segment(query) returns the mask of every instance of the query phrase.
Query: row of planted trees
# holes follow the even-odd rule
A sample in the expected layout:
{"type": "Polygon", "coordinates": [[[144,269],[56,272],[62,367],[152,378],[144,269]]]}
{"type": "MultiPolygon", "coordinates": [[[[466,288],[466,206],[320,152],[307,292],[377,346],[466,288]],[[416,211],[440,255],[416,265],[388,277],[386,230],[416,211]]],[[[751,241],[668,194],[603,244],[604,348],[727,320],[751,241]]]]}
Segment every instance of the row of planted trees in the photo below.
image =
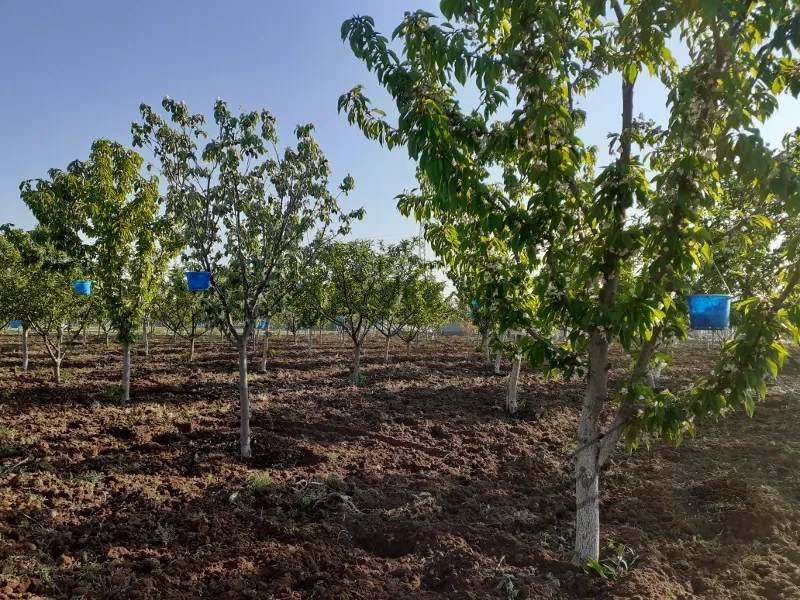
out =
{"type": "MultiPolygon", "coordinates": [[[[308,329],[333,322],[354,342],[353,382],[358,382],[363,341],[371,330],[385,335],[387,359],[391,339],[398,337],[410,344],[423,329],[439,324],[448,314],[442,284],[415,252],[412,240],[384,248],[365,241],[344,242],[336,239],[349,232],[352,220],[362,218],[364,210],[342,211],[338,200],[354,188],[350,175],[334,190],[330,184],[331,168],[308,125],[295,128],[296,145],[279,149],[275,118],[266,111],[234,114],[219,99],[214,106],[214,135],[209,137],[204,116],[190,113],[185,104],[165,98],[160,112],[142,104],[140,121],[132,125],[134,146],[146,147],[157,160],[161,180],[143,170],[143,159],[136,151],[105,139],[94,142],[89,159],[73,161],[65,170],[52,169],[45,178],[22,182],[20,194],[39,222],[31,233],[5,226],[0,237],[0,323],[19,318],[23,331],[23,368],[27,368],[27,340],[30,329],[41,335],[52,361],[55,380],[59,382],[61,365],[70,348],[93,322],[114,333],[122,347],[122,403],[130,399],[131,345],[141,336],[148,348],[148,323],[158,322],[190,343],[190,358],[198,335],[214,328],[238,347],[241,441],[241,456],[250,456],[248,373],[248,346],[259,322],[275,319],[308,329]],[[207,292],[191,293],[183,281],[183,270],[206,272],[210,278],[207,292]],[[75,285],[76,281],[91,281],[92,292],[75,285]]],[[[262,370],[267,366],[269,336],[265,334],[262,370]]]]}

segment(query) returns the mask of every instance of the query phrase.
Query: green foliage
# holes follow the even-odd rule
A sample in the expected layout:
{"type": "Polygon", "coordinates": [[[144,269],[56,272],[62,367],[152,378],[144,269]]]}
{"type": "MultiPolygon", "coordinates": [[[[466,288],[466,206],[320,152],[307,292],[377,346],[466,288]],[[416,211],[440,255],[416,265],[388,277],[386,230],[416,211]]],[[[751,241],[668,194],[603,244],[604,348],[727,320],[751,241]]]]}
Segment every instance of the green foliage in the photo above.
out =
{"type": "MultiPolygon", "coordinates": [[[[725,205],[723,182],[739,177],[747,189],[747,222],[766,229],[770,214],[797,214],[799,193],[796,138],[789,137],[782,151],[773,151],[762,141],[756,125],[776,109],[796,40],[786,34],[795,18],[789,8],[765,1],[720,12],[705,5],[683,4],[665,12],[654,2],[631,3],[610,25],[595,3],[514,2],[442,3],[442,12],[452,22],[437,25],[434,15],[420,11],[408,14],[393,35],[402,45],[402,58],[393,52],[370,18],[357,16],[343,23],[342,35],[394,100],[400,119],[391,126],[357,87],[340,99],[340,109],[371,138],[404,145],[419,167],[421,188],[399,197],[402,210],[434,224],[432,246],[454,271],[464,270],[461,280],[478,278],[477,291],[495,289],[503,300],[509,290],[535,294],[536,302],[497,308],[500,325],[538,331],[523,348],[530,362],[567,373],[582,366],[590,340],[634,349],[669,325],[683,331],[680,299],[690,290],[698,269],[711,260],[714,234],[701,224],[712,214],[719,224],[731,221],[732,203],[725,205]],[[582,144],[579,135],[587,115],[575,107],[575,99],[593,90],[607,70],[623,74],[623,132],[611,135],[611,148],[619,158],[595,174],[595,150],[582,144]],[[645,68],[666,87],[671,114],[667,129],[632,116],[633,84],[645,68]],[[483,265],[470,259],[476,240],[484,242],[477,253],[486,254],[494,237],[506,244],[502,257],[525,260],[521,281],[513,272],[500,272],[492,283],[481,276],[483,265]],[[664,44],[678,30],[692,50],[693,61],[681,71],[664,44]],[[456,100],[460,85],[475,85],[482,94],[479,109],[467,113],[456,100]],[[554,326],[571,332],[565,345],[554,345],[541,327],[554,326]],[[500,106],[512,103],[508,85],[518,90],[509,119],[501,118],[500,106]],[[729,47],[720,47],[721,38],[733,40],[729,47]],[[492,182],[492,169],[503,177],[492,182]],[[643,153],[634,155],[634,142],[643,153]]],[[[781,281],[787,293],[749,305],[735,341],[726,348],[720,365],[736,361],[739,375],[733,379],[720,370],[698,382],[691,394],[650,399],[648,392],[631,416],[630,443],[641,428],[678,442],[695,417],[749,405],[761,395],[763,376],[780,363],[779,336],[796,328],[785,306],[797,282],[796,249],[786,242],[781,281]]]]}
{"type": "MultiPolygon", "coordinates": [[[[345,214],[339,209],[337,198],[329,191],[330,165],[314,138],[312,125],[298,126],[295,131],[297,145],[279,152],[275,118],[266,110],[233,114],[224,101],[216,100],[213,113],[216,135],[208,139],[204,115],[191,113],[185,104],[166,97],[161,104],[166,118],[148,105],[141,104],[142,121],[132,125],[135,146],[147,146],[161,163],[161,171],[168,183],[167,207],[184,226],[189,249],[187,257],[212,274],[211,286],[227,328],[235,339],[246,338],[260,313],[273,314],[294,285],[290,275],[303,270],[303,261],[314,254],[303,249],[306,239],[312,237],[311,246],[323,245],[333,233],[346,233],[351,219],[362,217],[363,210],[345,214]],[[247,324],[241,335],[234,326],[237,311],[247,324]]],[[[355,184],[349,175],[339,187],[340,194],[347,194],[355,184]]]]}
{"type": "Polygon", "coordinates": [[[628,572],[638,558],[636,554],[631,548],[613,540],[609,540],[608,545],[611,555],[601,561],[592,558],[588,559],[584,565],[584,571],[588,573],[592,573],[606,579],[612,579],[628,572]]]}
{"type": "Polygon", "coordinates": [[[52,244],[46,231],[39,229],[28,232],[5,225],[0,231],[0,251],[4,265],[0,273],[0,305],[9,317],[22,320],[24,328],[30,328],[43,339],[47,353],[54,365],[60,365],[67,353],[90,321],[96,304],[93,299],[74,295],[72,284],[78,271],[76,263],[52,244]]]}
{"type": "Polygon", "coordinates": [[[22,198],[31,209],[55,245],[64,250],[83,265],[82,277],[93,280],[108,317],[120,340],[130,342],[135,341],[142,317],[146,314],[167,263],[177,250],[172,234],[169,216],[160,214],[160,199],[157,179],[143,177],[140,172],[144,160],[137,153],[114,142],[99,140],[93,144],[89,161],[75,161],[64,171],[52,169],[47,180],[28,180],[21,185],[22,198]]]}
{"type": "Polygon", "coordinates": [[[319,265],[325,274],[324,285],[316,287],[316,299],[318,307],[327,320],[338,323],[350,338],[355,346],[360,346],[367,334],[377,309],[379,298],[378,294],[387,270],[388,263],[382,259],[369,240],[357,240],[349,242],[336,242],[325,247],[319,255],[319,265]]]}
{"type": "Polygon", "coordinates": [[[209,303],[203,303],[203,296],[189,291],[185,280],[184,269],[174,265],[169,271],[166,278],[162,282],[153,304],[152,315],[155,320],[159,321],[171,332],[187,340],[196,339],[208,331],[210,323],[214,320],[214,315],[209,313],[209,303]]]}

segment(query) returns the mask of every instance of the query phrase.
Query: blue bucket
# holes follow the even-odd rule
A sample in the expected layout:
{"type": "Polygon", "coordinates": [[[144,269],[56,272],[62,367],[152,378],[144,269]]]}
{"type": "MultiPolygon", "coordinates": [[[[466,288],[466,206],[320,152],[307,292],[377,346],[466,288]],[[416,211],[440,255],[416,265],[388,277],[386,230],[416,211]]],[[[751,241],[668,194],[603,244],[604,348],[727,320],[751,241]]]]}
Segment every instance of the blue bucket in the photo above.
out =
{"type": "Polygon", "coordinates": [[[257,327],[257,329],[262,330],[266,330],[268,320],[261,320],[257,327]]]}
{"type": "Polygon", "coordinates": [[[92,291],[92,281],[74,281],[73,284],[74,290],[76,295],[90,295],[92,291]]]}
{"type": "Polygon", "coordinates": [[[474,311],[475,311],[479,310],[479,306],[476,300],[472,300],[471,304],[474,311]]]}
{"type": "Polygon", "coordinates": [[[689,307],[690,325],[692,329],[703,330],[719,330],[729,328],[730,322],[730,311],[732,295],[689,295],[687,299],[689,307]]]}
{"type": "Polygon", "coordinates": [[[191,291],[207,291],[210,287],[210,272],[200,271],[202,272],[186,272],[185,274],[187,281],[188,289],[191,291]]]}
{"type": "Polygon", "coordinates": [[[336,320],[338,323],[343,324],[345,320],[343,316],[338,316],[336,320]]]}
{"type": "Polygon", "coordinates": [[[15,329],[19,329],[22,325],[22,321],[20,320],[15,320],[10,322],[10,328],[15,329]]]}

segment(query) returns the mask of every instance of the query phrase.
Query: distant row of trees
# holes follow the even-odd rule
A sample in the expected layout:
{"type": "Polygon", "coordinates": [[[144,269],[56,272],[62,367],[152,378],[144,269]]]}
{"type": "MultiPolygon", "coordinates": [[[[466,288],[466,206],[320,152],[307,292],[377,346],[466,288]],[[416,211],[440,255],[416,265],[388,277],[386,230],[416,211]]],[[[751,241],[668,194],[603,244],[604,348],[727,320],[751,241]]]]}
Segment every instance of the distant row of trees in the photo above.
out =
{"type": "MultiPolygon", "coordinates": [[[[332,191],[330,163],[313,137],[313,125],[297,126],[294,145],[279,149],[275,118],[266,110],[233,114],[221,99],[213,107],[214,134],[207,133],[205,117],[166,97],[160,111],[141,104],[141,120],[132,125],[133,145],[148,148],[167,191],[160,194],[158,181],[136,151],[106,139],[94,142],[88,159],[71,162],[65,170],[51,169],[46,177],[22,182],[20,194],[39,222],[31,233],[6,225],[0,239],[0,323],[19,318],[23,322],[24,369],[27,365],[27,337],[31,329],[42,337],[52,360],[55,380],[59,382],[61,363],[89,323],[99,323],[105,331],[114,331],[122,346],[122,402],[130,400],[131,343],[149,333],[143,323],[157,320],[192,344],[208,328],[215,328],[237,345],[239,355],[240,447],[242,457],[250,456],[247,346],[260,319],[279,318],[308,329],[325,321],[337,323],[354,344],[353,380],[358,382],[361,348],[368,330],[381,331],[388,343],[396,336],[410,343],[422,329],[440,322],[446,310],[442,284],[413,252],[413,242],[378,248],[365,241],[341,242],[336,239],[349,232],[352,220],[363,218],[364,210],[342,211],[338,201],[355,187],[349,175],[332,191]],[[210,272],[210,290],[196,295],[187,291],[182,274],[185,269],[210,272]],[[75,295],[72,282],[91,279],[95,288],[91,295],[75,295]]],[[[268,336],[264,336],[263,370],[268,356],[268,336]]]]}

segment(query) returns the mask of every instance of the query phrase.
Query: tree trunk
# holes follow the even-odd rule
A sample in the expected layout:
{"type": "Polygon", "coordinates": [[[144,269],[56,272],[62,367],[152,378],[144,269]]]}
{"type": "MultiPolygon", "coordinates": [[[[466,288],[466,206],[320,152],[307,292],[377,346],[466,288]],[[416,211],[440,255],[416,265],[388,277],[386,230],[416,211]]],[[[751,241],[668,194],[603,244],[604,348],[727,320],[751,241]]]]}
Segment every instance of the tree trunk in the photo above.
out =
{"type": "Polygon", "coordinates": [[[29,334],[28,326],[23,324],[22,331],[22,370],[27,372],[29,361],[29,348],[28,344],[29,334]]]}
{"type": "Polygon", "coordinates": [[[87,341],[87,328],[84,328],[83,333],[82,344],[85,345],[86,345],[87,341]]]}
{"type": "MultiPolygon", "coordinates": [[[[496,374],[500,374],[500,370],[502,358],[502,354],[499,350],[496,354],[495,362],[494,367],[494,371],[496,374]]],[[[503,341],[505,337],[505,334],[503,334],[500,339],[503,341]]]]}
{"type": "Polygon", "coordinates": [[[108,331],[106,331],[105,334],[105,342],[106,348],[109,348],[110,346],[110,335],[108,331]]]}
{"type": "Polygon", "coordinates": [[[518,381],[522,360],[522,354],[517,354],[512,364],[512,368],[509,376],[507,388],[506,407],[508,414],[513,415],[518,411],[518,381]]]}
{"type": "Polygon", "coordinates": [[[387,364],[389,361],[390,345],[391,337],[387,335],[386,338],[385,352],[385,356],[384,359],[387,364]]]}
{"type": "Polygon", "coordinates": [[[250,440],[250,408],[248,390],[247,350],[249,338],[245,330],[238,344],[239,364],[239,385],[240,407],[240,453],[243,458],[249,458],[252,456],[250,440]]]}
{"type": "Polygon", "coordinates": [[[599,472],[600,418],[604,399],[606,394],[607,377],[608,343],[600,331],[594,329],[590,335],[589,358],[589,375],[579,424],[576,452],[576,537],[575,545],[576,562],[583,565],[587,559],[597,560],[599,556],[600,528],[599,499],[599,472]]]}
{"type": "Polygon", "coordinates": [[[307,331],[307,352],[309,356],[312,356],[312,329],[310,326],[307,331]]]}
{"type": "Polygon", "coordinates": [[[411,351],[411,346],[412,342],[411,341],[407,341],[406,343],[406,347],[407,355],[410,355],[411,351]]]}
{"type": "Polygon", "coordinates": [[[174,331],[173,334],[173,343],[176,343],[177,341],[177,331],[174,331]]]}
{"type": "Polygon", "coordinates": [[[319,328],[319,345],[321,345],[323,340],[323,325],[320,325],[319,328]]]}
{"type": "Polygon", "coordinates": [[[293,338],[293,345],[296,346],[297,344],[297,335],[296,331],[294,331],[292,332],[293,338]]]}
{"type": "Polygon", "coordinates": [[[194,361],[195,355],[195,342],[196,338],[193,334],[190,341],[190,348],[189,361],[190,363],[194,361]]]}
{"type": "Polygon", "coordinates": [[[145,321],[143,329],[143,335],[145,347],[145,356],[149,356],[149,344],[148,325],[146,321],[145,321]]]}
{"type": "Polygon", "coordinates": [[[54,381],[56,385],[61,385],[61,359],[59,358],[53,361],[53,371],[54,381]]]}
{"type": "Polygon", "coordinates": [[[213,336],[214,331],[212,327],[209,331],[209,336],[210,344],[213,345],[214,345],[214,334],[213,336]]]}
{"type": "Polygon", "coordinates": [[[265,325],[263,347],[262,356],[262,360],[260,370],[261,373],[265,373],[267,370],[267,363],[269,356],[269,321],[265,325]]]}
{"type": "Polygon", "coordinates": [[[490,363],[491,361],[491,346],[489,342],[490,339],[488,335],[487,335],[485,339],[484,354],[485,352],[485,362],[490,363]]]}
{"type": "Polygon", "coordinates": [[[359,381],[360,369],[360,365],[362,346],[360,342],[355,346],[352,379],[353,385],[357,385],[359,381]]]}
{"type": "Polygon", "coordinates": [[[131,365],[131,356],[130,347],[131,345],[129,341],[123,341],[122,344],[123,371],[122,378],[122,393],[121,404],[127,404],[130,399],[130,387],[131,365]]]}

